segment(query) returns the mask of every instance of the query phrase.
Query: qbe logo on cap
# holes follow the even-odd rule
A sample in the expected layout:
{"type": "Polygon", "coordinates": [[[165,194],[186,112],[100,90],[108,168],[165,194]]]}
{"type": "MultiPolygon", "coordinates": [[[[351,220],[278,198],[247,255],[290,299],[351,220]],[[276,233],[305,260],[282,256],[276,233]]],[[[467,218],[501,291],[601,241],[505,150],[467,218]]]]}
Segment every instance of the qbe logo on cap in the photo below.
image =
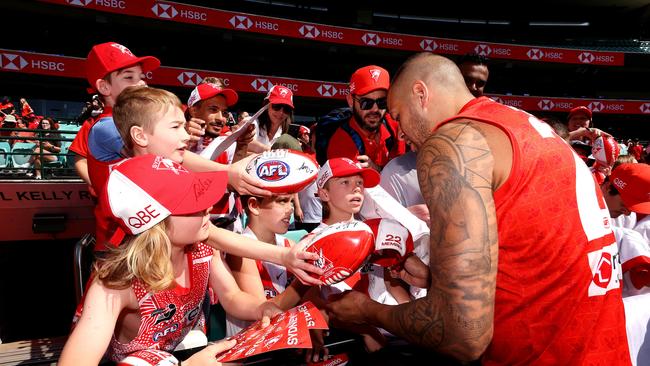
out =
{"type": "Polygon", "coordinates": [[[257,176],[263,180],[268,181],[277,181],[281,180],[285,178],[289,175],[290,170],[289,165],[282,161],[276,160],[271,160],[263,163],[256,169],[257,176]]]}

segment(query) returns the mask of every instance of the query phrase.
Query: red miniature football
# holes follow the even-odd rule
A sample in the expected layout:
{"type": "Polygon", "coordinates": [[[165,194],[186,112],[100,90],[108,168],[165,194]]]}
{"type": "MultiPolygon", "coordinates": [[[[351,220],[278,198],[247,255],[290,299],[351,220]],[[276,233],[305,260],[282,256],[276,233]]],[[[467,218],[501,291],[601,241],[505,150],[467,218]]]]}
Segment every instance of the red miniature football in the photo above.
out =
{"type": "Polygon", "coordinates": [[[124,359],[119,362],[116,366],[174,366],[179,364],[179,361],[171,354],[162,350],[148,349],[144,349],[130,354],[124,359]]]}
{"type": "Polygon", "coordinates": [[[276,194],[292,194],[300,191],[305,187],[313,182],[316,178],[320,167],[316,161],[309,155],[299,152],[281,149],[268,151],[261,154],[256,157],[247,165],[246,169],[247,173],[260,179],[264,184],[264,188],[276,194]]]}
{"type": "Polygon", "coordinates": [[[350,221],[331,225],[315,235],[310,241],[306,250],[315,253],[319,255],[319,259],[312,264],[324,270],[324,273],[320,276],[313,276],[328,285],[331,285],[342,281],[357,271],[365,263],[367,259],[374,250],[375,246],[374,236],[371,229],[365,223],[358,221],[350,221]]]}
{"type": "Polygon", "coordinates": [[[614,138],[610,136],[601,136],[594,140],[592,148],[592,154],[596,161],[601,165],[605,167],[611,167],[614,163],[618,157],[620,152],[620,147],[614,138]]]}

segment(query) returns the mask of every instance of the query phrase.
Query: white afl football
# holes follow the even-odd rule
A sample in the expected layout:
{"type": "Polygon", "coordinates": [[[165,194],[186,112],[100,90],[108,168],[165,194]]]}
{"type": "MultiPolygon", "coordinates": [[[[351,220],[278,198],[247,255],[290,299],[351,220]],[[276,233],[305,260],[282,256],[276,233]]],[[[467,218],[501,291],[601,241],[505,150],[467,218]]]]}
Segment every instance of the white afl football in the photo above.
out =
{"type": "Polygon", "coordinates": [[[179,361],[171,354],[162,350],[150,349],[144,349],[130,354],[124,359],[119,362],[116,366],[173,366],[178,365],[179,361]]]}
{"type": "Polygon", "coordinates": [[[316,253],[320,258],[313,263],[316,267],[320,268],[325,272],[320,276],[314,275],[314,277],[319,279],[328,286],[342,281],[357,271],[366,261],[375,248],[374,234],[369,226],[359,221],[353,221],[334,224],[324,229],[313,237],[306,248],[307,251],[316,253]]]}
{"type": "Polygon", "coordinates": [[[264,188],[276,194],[290,194],[298,192],[311,183],[316,179],[320,167],[316,161],[309,155],[295,151],[280,149],[265,152],[259,155],[249,162],[246,168],[247,173],[260,179],[264,184],[264,188]]]}

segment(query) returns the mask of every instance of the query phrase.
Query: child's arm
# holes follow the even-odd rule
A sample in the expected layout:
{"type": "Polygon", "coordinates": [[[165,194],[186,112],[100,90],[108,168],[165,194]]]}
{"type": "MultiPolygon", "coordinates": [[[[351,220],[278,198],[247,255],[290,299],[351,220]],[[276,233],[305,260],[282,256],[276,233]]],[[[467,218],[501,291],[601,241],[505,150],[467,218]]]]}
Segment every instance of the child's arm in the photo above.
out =
{"type": "Polygon", "coordinates": [[[119,315],[129,302],[132,292],[129,288],[122,290],[115,290],[106,288],[97,281],[94,281],[89,288],[83,306],[83,311],[79,320],[68,339],[62,352],[59,362],[60,366],[73,365],[97,365],[109,346],[119,315]]]}
{"type": "Polygon", "coordinates": [[[410,295],[408,291],[405,287],[406,284],[399,279],[392,277],[389,269],[385,268],[384,271],[384,281],[386,288],[388,292],[397,302],[399,304],[405,303],[411,301],[410,295]]]}
{"type": "Polygon", "coordinates": [[[299,278],[301,282],[316,285],[320,284],[320,281],[313,278],[307,272],[322,274],[322,270],[311,264],[304,261],[307,260],[318,260],[318,255],[314,253],[310,253],[303,250],[301,245],[295,245],[289,248],[270,245],[235,233],[224,229],[210,226],[209,236],[205,243],[216,249],[238,256],[262,260],[278,264],[283,266],[299,278]]]}
{"type": "Polygon", "coordinates": [[[247,194],[257,196],[271,196],[271,192],[262,188],[263,184],[260,180],[246,173],[245,169],[249,161],[253,159],[255,155],[244,158],[230,165],[226,165],[211,161],[189,151],[184,152],[183,166],[194,172],[219,171],[224,171],[228,173],[228,183],[241,194],[247,194]]]}
{"type": "Polygon", "coordinates": [[[245,292],[262,300],[266,300],[263,286],[257,265],[256,260],[248,258],[239,257],[234,255],[226,255],[226,262],[235,280],[242,291],[245,292]]]}
{"type": "Polygon", "coordinates": [[[227,265],[223,260],[219,251],[214,251],[211,263],[210,281],[210,285],[216,293],[226,312],[239,319],[244,320],[262,320],[268,323],[270,318],[281,311],[275,304],[261,299],[244,292],[240,289],[227,265]]]}

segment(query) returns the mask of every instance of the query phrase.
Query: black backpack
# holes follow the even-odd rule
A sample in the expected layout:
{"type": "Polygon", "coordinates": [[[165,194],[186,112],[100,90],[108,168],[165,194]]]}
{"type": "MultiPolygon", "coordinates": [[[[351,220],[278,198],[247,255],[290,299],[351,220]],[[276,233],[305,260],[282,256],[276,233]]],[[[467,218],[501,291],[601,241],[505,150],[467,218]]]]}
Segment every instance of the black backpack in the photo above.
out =
{"type": "MultiPolygon", "coordinates": [[[[350,126],[349,121],[353,114],[350,108],[346,107],[333,110],[326,115],[319,118],[316,126],[315,139],[315,143],[316,157],[317,161],[321,166],[327,162],[327,150],[331,137],[339,127],[348,133],[355,144],[360,156],[365,154],[365,146],[362,137],[350,126]]],[[[386,142],[388,150],[392,150],[395,140],[395,133],[384,117],[382,124],[386,127],[390,134],[390,138],[386,142]]]]}

